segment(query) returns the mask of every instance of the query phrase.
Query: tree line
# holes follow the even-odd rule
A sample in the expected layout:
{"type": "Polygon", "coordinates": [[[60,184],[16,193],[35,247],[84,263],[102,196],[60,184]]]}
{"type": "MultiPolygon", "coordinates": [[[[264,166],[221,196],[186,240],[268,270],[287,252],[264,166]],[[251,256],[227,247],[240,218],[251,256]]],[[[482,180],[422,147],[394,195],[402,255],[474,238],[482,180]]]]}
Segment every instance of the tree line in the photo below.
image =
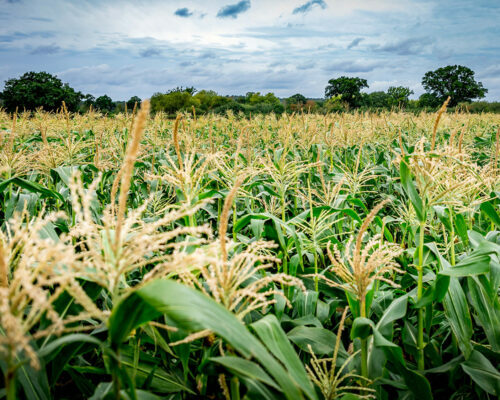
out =
{"type": "MultiPolygon", "coordinates": [[[[416,100],[409,99],[414,92],[409,88],[402,86],[392,86],[386,91],[362,92],[369,87],[367,80],[357,77],[340,76],[329,80],[325,90],[325,97],[321,99],[309,99],[299,93],[281,100],[272,93],[249,92],[245,95],[231,96],[222,96],[211,90],[198,91],[193,87],[177,87],[166,92],[153,94],[151,98],[151,108],[153,112],[164,112],[172,116],[180,111],[193,111],[199,114],[208,113],[217,113],[224,114],[230,111],[237,114],[298,112],[305,111],[325,113],[330,112],[343,112],[357,109],[368,110],[398,109],[415,110],[431,110],[438,107],[450,96],[450,107],[465,106],[471,111],[487,111],[500,112],[500,103],[471,102],[476,99],[484,98],[488,91],[481,83],[476,81],[474,71],[467,67],[458,65],[454,65],[427,72],[422,79],[422,85],[426,92],[416,100]]],[[[96,97],[76,91],[57,77],[45,72],[27,72],[20,77],[5,81],[4,91],[0,93],[1,106],[9,112],[17,110],[34,110],[40,108],[49,111],[60,109],[63,101],[70,112],[85,112],[92,109],[105,113],[116,113],[132,109],[142,101],[138,96],[133,96],[127,101],[114,101],[107,95],[96,97]]]]}

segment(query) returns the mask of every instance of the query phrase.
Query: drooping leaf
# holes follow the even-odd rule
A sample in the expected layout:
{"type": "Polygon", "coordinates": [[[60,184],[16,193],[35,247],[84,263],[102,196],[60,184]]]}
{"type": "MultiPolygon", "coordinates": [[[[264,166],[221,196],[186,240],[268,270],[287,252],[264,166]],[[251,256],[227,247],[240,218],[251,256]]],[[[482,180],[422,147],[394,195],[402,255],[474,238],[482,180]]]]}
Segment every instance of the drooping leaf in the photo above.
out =
{"type": "Polygon", "coordinates": [[[477,350],[473,350],[467,360],[461,364],[462,369],[485,391],[493,395],[500,396],[500,373],[492,364],[488,359],[477,350]]]}
{"type": "Polygon", "coordinates": [[[271,314],[250,325],[255,332],[256,332],[261,341],[265,344],[272,354],[284,364],[288,372],[299,385],[299,386],[309,398],[317,398],[311,382],[308,377],[301,361],[297,355],[275,316],[271,314]]]}
{"type": "Polygon", "coordinates": [[[453,333],[463,354],[468,357],[472,349],[470,341],[473,333],[473,328],[468,306],[468,303],[463,290],[457,278],[451,278],[449,284],[448,292],[443,300],[443,304],[445,311],[446,318],[447,318],[453,333]]]}
{"type": "Polygon", "coordinates": [[[299,347],[303,351],[309,352],[309,346],[311,346],[313,353],[320,355],[325,355],[333,353],[336,340],[336,335],[332,332],[326,329],[317,327],[298,326],[287,333],[288,338],[299,347]]]}
{"type": "MultiPolygon", "coordinates": [[[[306,387],[292,377],[296,375],[296,371],[288,371],[271,355],[257,338],[251,334],[245,326],[231,313],[222,306],[200,292],[173,281],[163,280],[154,281],[134,292],[126,298],[117,306],[113,310],[109,323],[110,338],[113,345],[118,346],[123,342],[132,330],[162,314],[167,315],[178,327],[188,331],[199,331],[208,329],[221,337],[245,358],[254,357],[270,373],[288,399],[301,398],[302,389],[312,399],[317,398],[313,392],[306,392],[306,387]]],[[[281,334],[286,338],[289,348],[293,349],[282,329],[281,334]]],[[[283,343],[265,343],[269,345],[279,346],[283,343]]]]}
{"type": "Polygon", "coordinates": [[[487,201],[489,202],[483,202],[480,206],[481,211],[486,215],[487,215],[490,220],[496,225],[496,227],[500,229],[500,216],[498,212],[495,208],[491,201],[487,201]]]}
{"type": "Polygon", "coordinates": [[[275,382],[259,365],[253,362],[239,357],[229,356],[222,357],[214,357],[210,358],[210,360],[222,365],[236,375],[240,377],[246,378],[255,381],[259,381],[265,383],[265,384],[278,390],[280,390],[279,386],[275,382]]]}
{"type": "Polygon", "coordinates": [[[418,193],[414,183],[411,174],[410,170],[408,166],[409,160],[408,155],[401,160],[400,166],[400,176],[402,185],[412,204],[420,222],[425,222],[426,218],[426,213],[424,208],[424,204],[422,199],[418,193]]]}

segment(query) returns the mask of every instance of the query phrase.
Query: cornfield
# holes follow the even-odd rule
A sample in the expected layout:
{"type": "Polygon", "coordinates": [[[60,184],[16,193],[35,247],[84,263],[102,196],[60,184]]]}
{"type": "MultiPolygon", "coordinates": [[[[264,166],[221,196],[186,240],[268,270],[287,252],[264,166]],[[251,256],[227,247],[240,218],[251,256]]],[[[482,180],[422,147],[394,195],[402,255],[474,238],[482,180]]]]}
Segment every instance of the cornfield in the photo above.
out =
{"type": "Polygon", "coordinates": [[[447,113],[445,104],[437,114],[380,113],[271,115],[246,118],[230,113],[226,116],[183,114],[172,121],[160,113],[151,116],[147,100],[140,109],[110,117],[92,111],[84,115],[67,113],[0,113],[0,364],[4,383],[0,396],[10,399],[98,399],[356,399],[492,399],[500,396],[500,242],[499,115],[447,113]]]}

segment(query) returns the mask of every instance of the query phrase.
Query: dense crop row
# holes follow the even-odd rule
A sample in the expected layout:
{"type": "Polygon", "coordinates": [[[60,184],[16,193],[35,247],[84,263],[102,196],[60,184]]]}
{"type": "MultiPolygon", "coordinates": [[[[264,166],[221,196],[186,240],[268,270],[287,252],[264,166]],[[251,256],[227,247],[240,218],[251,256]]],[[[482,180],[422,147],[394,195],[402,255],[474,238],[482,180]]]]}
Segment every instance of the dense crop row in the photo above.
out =
{"type": "Polygon", "coordinates": [[[5,383],[0,398],[163,398],[293,399],[378,398],[495,398],[500,395],[500,240],[499,117],[494,115],[438,114],[355,114],[236,117],[182,115],[174,122],[159,114],[149,117],[147,101],[138,113],[107,117],[97,114],[0,114],[0,365],[5,383]]]}

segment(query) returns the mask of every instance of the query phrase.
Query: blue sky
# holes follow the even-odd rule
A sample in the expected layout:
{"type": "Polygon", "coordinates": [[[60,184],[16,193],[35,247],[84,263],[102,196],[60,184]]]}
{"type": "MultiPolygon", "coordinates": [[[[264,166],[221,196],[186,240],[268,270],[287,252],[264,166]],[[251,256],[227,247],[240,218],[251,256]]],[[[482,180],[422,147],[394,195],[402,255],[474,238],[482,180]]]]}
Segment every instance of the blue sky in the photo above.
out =
{"type": "Polygon", "coordinates": [[[447,65],[460,64],[472,68],[488,90],[487,100],[500,100],[500,0],[440,0],[224,0],[204,1],[132,0],[0,0],[0,89],[5,80],[31,70],[54,73],[77,90],[97,96],[107,94],[117,100],[137,95],[144,98],[177,86],[193,86],[199,89],[213,89],[222,94],[244,94],[248,91],[274,92],[282,98],[298,92],[310,97],[322,97],[328,80],[343,75],[366,78],[370,86],[367,91],[384,90],[393,85],[409,86],[415,93],[415,97],[423,92],[420,82],[425,72],[447,65]]]}

